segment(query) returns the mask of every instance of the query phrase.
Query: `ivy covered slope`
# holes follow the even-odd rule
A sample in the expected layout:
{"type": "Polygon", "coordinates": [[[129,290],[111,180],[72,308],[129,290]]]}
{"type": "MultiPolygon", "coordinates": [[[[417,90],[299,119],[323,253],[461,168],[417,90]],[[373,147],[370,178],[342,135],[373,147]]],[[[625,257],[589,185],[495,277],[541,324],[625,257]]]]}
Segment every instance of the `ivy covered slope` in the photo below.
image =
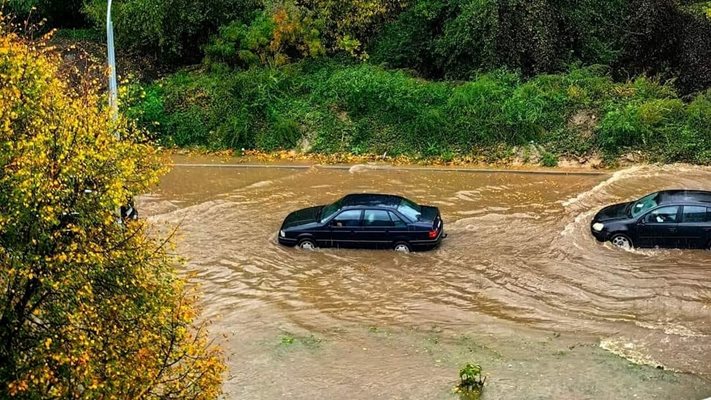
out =
{"type": "Polygon", "coordinates": [[[257,68],[236,72],[180,72],[137,92],[130,113],[168,144],[180,146],[205,146],[212,149],[239,148],[270,150],[295,148],[322,153],[340,152],[422,156],[450,160],[458,156],[487,154],[486,161],[494,161],[511,156],[510,148],[535,142],[550,155],[580,157],[599,152],[611,158],[632,150],[640,150],[653,161],[682,161],[705,164],[711,163],[711,92],[700,93],[682,101],[673,86],[644,77],[621,83],[614,82],[603,67],[581,68],[558,74],[543,74],[527,79],[518,74],[501,71],[483,73],[466,82],[434,82],[415,78],[406,73],[367,64],[346,65],[330,61],[303,61],[283,68],[257,68]]]}
{"type": "Polygon", "coordinates": [[[156,183],[162,164],[140,130],[123,118],[112,124],[97,90],[88,81],[72,89],[66,82],[79,78],[60,71],[58,58],[40,40],[29,43],[8,30],[0,17],[0,383],[0,398],[33,399],[62,398],[136,398],[213,399],[219,395],[224,368],[219,350],[209,343],[205,330],[196,325],[195,295],[173,269],[175,263],[162,242],[148,235],[143,221],[118,222],[116,211],[136,193],[143,193],[156,183]]]}
{"type": "MultiPolygon", "coordinates": [[[[582,0],[574,2],[555,0],[224,0],[209,2],[193,0],[116,0],[115,18],[120,50],[147,55],[172,72],[161,79],[132,87],[126,104],[130,114],[166,144],[214,148],[302,149],[307,151],[404,154],[445,158],[481,153],[497,158],[532,141],[553,160],[556,156],[601,154],[611,159],[631,151],[644,153],[649,160],[711,163],[709,88],[711,84],[711,3],[707,0],[582,0]]],[[[97,27],[102,27],[105,1],[89,0],[77,10],[97,27]]]]}

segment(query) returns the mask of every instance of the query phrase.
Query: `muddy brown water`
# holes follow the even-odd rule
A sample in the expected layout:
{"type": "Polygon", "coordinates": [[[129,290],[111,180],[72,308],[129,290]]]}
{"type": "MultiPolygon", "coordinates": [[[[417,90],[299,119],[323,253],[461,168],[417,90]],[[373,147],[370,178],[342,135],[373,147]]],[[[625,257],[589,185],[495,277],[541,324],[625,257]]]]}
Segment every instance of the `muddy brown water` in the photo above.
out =
{"type": "Polygon", "coordinates": [[[225,349],[229,368],[224,387],[226,398],[362,399],[379,398],[457,398],[452,392],[459,368],[469,361],[481,364],[488,378],[483,399],[582,399],[623,398],[700,399],[711,395],[711,252],[671,250],[622,251],[596,242],[588,232],[590,218],[602,206],[666,188],[711,188],[711,169],[681,165],[636,167],[599,175],[571,175],[383,169],[361,166],[346,168],[235,168],[223,165],[189,165],[190,160],[176,159],[177,164],[153,193],[140,198],[140,209],[155,225],[167,229],[178,225],[177,248],[203,292],[203,316],[212,322],[211,330],[225,349]],[[436,251],[404,255],[389,251],[326,249],[312,252],[278,246],[275,235],[283,218],[293,209],[331,202],[349,192],[392,192],[441,209],[448,237],[436,251]]]}

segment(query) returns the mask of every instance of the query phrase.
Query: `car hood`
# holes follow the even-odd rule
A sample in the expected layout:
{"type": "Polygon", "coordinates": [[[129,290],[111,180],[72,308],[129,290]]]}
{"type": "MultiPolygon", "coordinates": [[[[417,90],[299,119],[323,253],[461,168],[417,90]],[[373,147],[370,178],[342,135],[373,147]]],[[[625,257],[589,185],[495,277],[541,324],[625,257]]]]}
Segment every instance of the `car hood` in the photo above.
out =
{"type": "Polygon", "coordinates": [[[284,229],[296,226],[317,222],[319,217],[320,213],[324,206],[316,206],[295,211],[289,214],[285,219],[281,228],[284,229]]]}
{"type": "Polygon", "coordinates": [[[629,217],[628,211],[630,203],[621,203],[619,204],[612,205],[604,208],[597,213],[594,218],[594,221],[600,221],[600,222],[612,220],[628,219],[629,217]]]}

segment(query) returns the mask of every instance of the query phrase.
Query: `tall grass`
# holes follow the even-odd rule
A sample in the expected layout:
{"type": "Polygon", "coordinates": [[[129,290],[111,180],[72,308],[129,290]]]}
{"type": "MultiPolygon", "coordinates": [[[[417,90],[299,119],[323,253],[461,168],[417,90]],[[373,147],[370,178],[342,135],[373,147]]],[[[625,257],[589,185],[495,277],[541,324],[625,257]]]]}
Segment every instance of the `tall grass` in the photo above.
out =
{"type": "Polygon", "coordinates": [[[167,143],[182,146],[204,146],[214,149],[242,147],[269,150],[296,147],[305,137],[315,152],[414,154],[435,157],[449,157],[498,146],[513,146],[536,142],[559,155],[582,154],[598,151],[612,157],[630,150],[643,150],[653,160],[711,163],[711,93],[699,94],[690,102],[683,102],[671,87],[643,77],[624,83],[615,83],[602,67],[575,68],[564,74],[542,75],[527,81],[515,73],[500,71],[479,75],[467,82],[434,82],[418,79],[400,71],[390,71],[367,64],[350,65],[331,61],[304,61],[279,69],[256,68],[234,72],[180,72],[142,90],[143,96],[134,96],[129,112],[167,143]]]}

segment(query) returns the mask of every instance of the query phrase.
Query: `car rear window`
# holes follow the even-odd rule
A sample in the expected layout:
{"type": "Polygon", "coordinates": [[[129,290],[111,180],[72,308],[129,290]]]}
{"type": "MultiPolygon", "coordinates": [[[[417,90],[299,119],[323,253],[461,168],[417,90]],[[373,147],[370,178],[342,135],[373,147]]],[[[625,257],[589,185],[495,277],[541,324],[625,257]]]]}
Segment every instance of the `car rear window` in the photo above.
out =
{"type": "Polygon", "coordinates": [[[698,222],[705,222],[709,221],[709,215],[710,213],[708,208],[701,206],[684,206],[683,215],[683,222],[687,222],[691,223],[698,222]]]}
{"type": "Polygon", "coordinates": [[[421,207],[413,202],[403,198],[396,210],[412,221],[419,221],[421,214],[421,207]]]}

